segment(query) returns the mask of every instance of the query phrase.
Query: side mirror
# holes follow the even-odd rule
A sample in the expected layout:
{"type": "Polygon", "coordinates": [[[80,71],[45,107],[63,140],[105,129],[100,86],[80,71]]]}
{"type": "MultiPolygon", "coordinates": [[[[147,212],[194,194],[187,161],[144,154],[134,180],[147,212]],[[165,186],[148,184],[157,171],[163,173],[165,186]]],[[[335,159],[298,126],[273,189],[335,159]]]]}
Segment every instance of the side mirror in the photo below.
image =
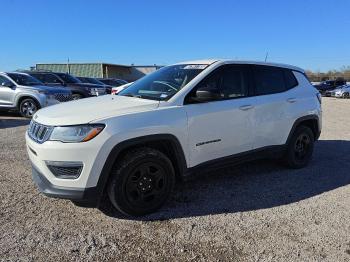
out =
{"type": "Polygon", "coordinates": [[[218,99],[221,97],[219,91],[215,89],[203,90],[204,89],[203,87],[202,91],[200,87],[196,92],[196,96],[191,98],[194,99],[192,100],[199,102],[204,102],[213,101],[218,99]]]}

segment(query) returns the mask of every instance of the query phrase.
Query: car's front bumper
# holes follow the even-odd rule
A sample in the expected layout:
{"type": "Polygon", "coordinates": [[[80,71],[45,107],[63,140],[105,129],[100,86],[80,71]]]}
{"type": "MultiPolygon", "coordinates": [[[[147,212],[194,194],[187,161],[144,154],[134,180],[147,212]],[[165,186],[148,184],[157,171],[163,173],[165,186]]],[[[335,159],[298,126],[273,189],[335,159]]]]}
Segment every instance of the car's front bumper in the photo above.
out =
{"type": "Polygon", "coordinates": [[[40,191],[45,195],[49,197],[67,199],[82,203],[88,206],[94,207],[98,205],[99,200],[97,188],[77,189],[68,188],[54,185],[47,180],[44,175],[41,174],[36,167],[32,163],[32,178],[35,183],[40,191]]]}

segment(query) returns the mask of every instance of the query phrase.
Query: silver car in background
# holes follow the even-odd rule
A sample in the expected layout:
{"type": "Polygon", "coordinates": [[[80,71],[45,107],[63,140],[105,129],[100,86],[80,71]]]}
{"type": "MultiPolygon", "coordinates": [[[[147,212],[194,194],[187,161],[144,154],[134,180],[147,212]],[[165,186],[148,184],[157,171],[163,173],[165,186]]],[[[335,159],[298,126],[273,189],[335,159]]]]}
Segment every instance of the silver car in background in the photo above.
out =
{"type": "Polygon", "coordinates": [[[350,98],[350,85],[343,85],[332,91],[331,92],[330,96],[340,98],[350,98]]]}
{"type": "Polygon", "coordinates": [[[11,72],[10,73],[0,72],[0,109],[11,110],[18,110],[23,117],[31,118],[35,113],[35,112],[41,108],[58,103],[72,100],[72,92],[64,88],[46,86],[41,82],[35,78],[25,73],[11,72]]]}

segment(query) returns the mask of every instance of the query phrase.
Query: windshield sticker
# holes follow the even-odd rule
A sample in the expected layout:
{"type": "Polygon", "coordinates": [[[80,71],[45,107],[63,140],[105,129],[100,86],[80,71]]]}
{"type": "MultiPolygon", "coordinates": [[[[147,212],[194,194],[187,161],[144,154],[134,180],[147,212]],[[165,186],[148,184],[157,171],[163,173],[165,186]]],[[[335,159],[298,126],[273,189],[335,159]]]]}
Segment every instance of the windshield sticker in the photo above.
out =
{"type": "Polygon", "coordinates": [[[198,64],[196,65],[187,65],[182,69],[197,69],[202,70],[206,68],[207,66],[208,65],[198,64]]]}

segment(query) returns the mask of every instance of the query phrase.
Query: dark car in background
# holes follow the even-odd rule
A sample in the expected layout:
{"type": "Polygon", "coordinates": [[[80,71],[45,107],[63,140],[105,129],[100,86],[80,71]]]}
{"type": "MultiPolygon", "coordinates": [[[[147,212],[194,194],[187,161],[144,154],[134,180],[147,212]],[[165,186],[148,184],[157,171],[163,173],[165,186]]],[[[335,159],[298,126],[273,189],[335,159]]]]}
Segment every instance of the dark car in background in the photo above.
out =
{"type": "Polygon", "coordinates": [[[114,87],[119,87],[119,86],[127,84],[128,82],[122,79],[112,78],[99,78],[98,80],[102,82],[107,85],[114,87]]]}
{"type": "Polygon", "coordinates": [[[95,78],[89,77],[76,77],[83,83],[88,83],[92,84],[101,85],[105,87],[106,88],[106,92],[107,94],[111,94],[111,89],[112,91],[113,86],[108,85],[95,78]]]}
{"type": "Polygon", "coordinates": [[[331,93],[327,91],[331,91],[335,89],[340,86],[342,86],[346,84],[346,81],[341,79],[342,80],[329,80],[323,81],[319,84],[314,86],[322,95],[329,96],[327,95],[331,93]]]}
{"type": "Polygon", "coordinates": [[[51,86],[63,86],[70,89],[74,100],[106,94],[106,89],[104,85],[100,85],[87,83],[82,83],[79,79],[67,73],[50,72],[36,71],[27,71],[26,73],[36,78],[42,82],[46,85],[51,86]]]}

